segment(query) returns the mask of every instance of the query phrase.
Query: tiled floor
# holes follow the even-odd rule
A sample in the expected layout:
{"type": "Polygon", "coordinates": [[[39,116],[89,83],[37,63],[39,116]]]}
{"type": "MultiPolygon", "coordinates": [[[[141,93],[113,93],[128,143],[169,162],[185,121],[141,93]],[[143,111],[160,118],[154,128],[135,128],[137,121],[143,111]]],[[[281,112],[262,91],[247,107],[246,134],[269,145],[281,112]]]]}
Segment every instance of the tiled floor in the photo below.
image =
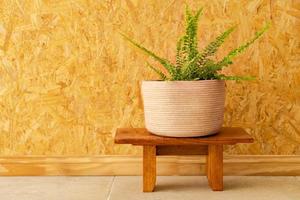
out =
{"type": "Polygon", "coordinates": [[[134,176],[130,177],[121,176],[115,177],[103,177],[91,176],[89,177],[0,177],[0,199],[3,200],[128,200],[197,200],[201,199],[214,200],[275,200],[300,200],[300,177],[241,177],[237,176],[224,178],[225,188],[224,192],[212,192],[208,186],[206,177],[202,176],[186,176],[158,177],[156,191],[153,193],[141,193],[141,177],[134,176]]]}

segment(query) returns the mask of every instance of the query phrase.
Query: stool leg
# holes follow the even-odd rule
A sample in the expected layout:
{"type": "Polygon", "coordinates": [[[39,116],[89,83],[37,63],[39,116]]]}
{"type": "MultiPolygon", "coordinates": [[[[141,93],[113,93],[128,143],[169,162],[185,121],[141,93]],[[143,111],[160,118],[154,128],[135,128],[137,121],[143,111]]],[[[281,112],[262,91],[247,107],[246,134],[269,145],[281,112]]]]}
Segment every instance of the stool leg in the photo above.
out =
{"type": "Polygon", "coordinates": [[[156,178],[156,146],[143,146],[143,192],[153,192],[155,186],[156,178]]]}
{"type": "Polygon", "coordinates": [[[207,166],[207,176],[209,184],[213,191],[223,191],[223,145],[214,145],[214,144],[208,146],[207,166]]]}

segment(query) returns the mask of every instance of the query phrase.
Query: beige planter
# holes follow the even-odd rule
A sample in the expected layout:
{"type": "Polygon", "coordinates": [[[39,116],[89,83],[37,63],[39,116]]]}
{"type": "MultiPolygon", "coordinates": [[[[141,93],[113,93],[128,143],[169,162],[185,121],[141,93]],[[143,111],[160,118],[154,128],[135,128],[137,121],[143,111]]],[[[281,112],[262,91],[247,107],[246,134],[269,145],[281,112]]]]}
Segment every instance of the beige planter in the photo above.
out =
{"type": "Polygon", "coordinates": [[[157,135],[175,137],[190,137],[210,135],[218,132],[222,125],[223,121],[225,94],[225,82],[221,80],[203,80],[201,81],[143,81],[142,86],[142,94],[144,103],[145,123],[146,129],[157,135]]]}

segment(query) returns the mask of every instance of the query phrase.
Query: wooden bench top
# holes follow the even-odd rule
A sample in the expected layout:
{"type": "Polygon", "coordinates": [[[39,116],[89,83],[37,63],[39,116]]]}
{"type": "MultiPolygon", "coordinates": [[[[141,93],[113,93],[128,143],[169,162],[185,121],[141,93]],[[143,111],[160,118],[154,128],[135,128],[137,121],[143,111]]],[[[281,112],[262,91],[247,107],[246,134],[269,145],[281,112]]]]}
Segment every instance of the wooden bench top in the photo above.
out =
{"type": "Polygon", "coordinates": [[[219,133],[214,135],[208,136],[183,138],[167,137],[158,136],[150,133],[144,128],[118,128],[116,134],[115,139],[115,143],[120,144],[146,145],[190,145],[213,144],[227,144],[232,145],[238,143],[252,143],[253,139],[244,129],[236,127],[223,127],[219,133]]]}

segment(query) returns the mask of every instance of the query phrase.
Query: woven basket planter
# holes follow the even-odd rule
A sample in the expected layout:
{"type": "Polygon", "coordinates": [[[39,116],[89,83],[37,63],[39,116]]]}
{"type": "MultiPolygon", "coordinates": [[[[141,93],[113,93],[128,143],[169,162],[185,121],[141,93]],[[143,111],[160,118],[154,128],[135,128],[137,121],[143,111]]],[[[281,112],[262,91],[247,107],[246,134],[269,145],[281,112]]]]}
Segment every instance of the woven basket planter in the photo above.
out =
{"type": "Polygon", "coordinates": [[[147,130],[154,134],[163,136],[176,137],[191,137],[211,135],[217,133],[221,127],[223,122],[225,95],[225,82],[221,80],[204,80],[200,81],[143,81],[142,86],[142,94],[144,103],[145,123],[147,130]]]}

